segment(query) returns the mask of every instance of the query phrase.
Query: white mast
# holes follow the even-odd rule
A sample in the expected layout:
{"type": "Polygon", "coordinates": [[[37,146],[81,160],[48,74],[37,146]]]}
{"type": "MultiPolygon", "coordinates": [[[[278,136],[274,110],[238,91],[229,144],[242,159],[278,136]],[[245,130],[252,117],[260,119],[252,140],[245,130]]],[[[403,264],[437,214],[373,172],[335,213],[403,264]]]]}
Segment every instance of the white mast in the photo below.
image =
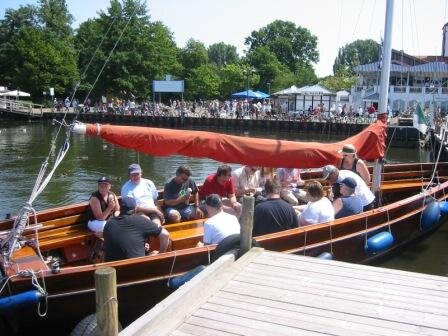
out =
{"type": "Polygon", "coordinates": [[[385,25],[384,31],[383,54],[383,64],[381,73],[380,90],[378,112],[381,113],[387,113],[387,106],[388,98],[389,84],[391,61],[391,51],[392,29],[392,25],[394,5],[394,0],[387,0],[386,8],[385,25]]]}
{"type": "MultiPolygon", "coordinates": [[[[387,121],[388,109],[387,111],[388,99],[389,84],[391,61],[391,47],[392,31],[394,0],[387,0],[386,7],[384,37],[383,48],[381,76],[380,87],[378,114],[386,114],[384,120],[387,121]]],[[[377,198],[378,206],[380,201],[381,202],[379,193],[381,181],[381,175],[383,163],[383,159],[381,158],[376,160],[373,172],[372,187],[372,191],[377,198]]]]}

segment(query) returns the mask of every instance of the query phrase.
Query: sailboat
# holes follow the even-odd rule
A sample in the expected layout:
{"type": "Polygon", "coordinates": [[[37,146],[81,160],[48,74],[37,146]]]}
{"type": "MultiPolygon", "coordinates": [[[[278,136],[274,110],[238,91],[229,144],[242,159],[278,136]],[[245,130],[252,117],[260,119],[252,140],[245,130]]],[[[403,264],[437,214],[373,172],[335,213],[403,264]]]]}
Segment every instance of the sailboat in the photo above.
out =
{"type": "MultiPolygon", "coordinates": [[[[95,309],[94,272],[101,267],[110,266],[116,268],[120,318],[122,322],[135,317],[147,307],[149,298],[161,298],[171,291],[166,285],[168,279],[190,270],[199,265],[208,265],[216,246],[195,247],[203,237],[203,221],[195,221],[166,225],[172,239],[172,251],[160,254],[105,263],[92,257],[92,250],[98,239],[86,226],[86,202],[32,213],[24,212],[21,217],[0,221],[0,237],[3,249],[0,259],[0,331],[3,323],[33,328],[37,325],[54,328],[58,325],[72,326],[95,309]]],[[[448,163],[432,164],[398,164],[382,166],[378,164],[374,172],[376,187],[382,206],[366,212],[328,222],[255,237],[261,246],[269,250],[342,260],[352,262],[368,262],[392,252],[436,229],[440,223],[441,212],[445,209],[448,192],[448,163]]],[[[178,154],[194,157],[207,157],[220,161],[270,167],[297,167],[302,168],[321,167],[327,164],[335,164],[339,158],[338,152],[346,142],[355,146],[360,157],[366,160],[381,162],[386,146],[386,122],[380,119],[360,133],[343,141],[331,144],[247,138],[199,131],[181,131],[153,128],[90,124],[73,124],[69,131],[87,136],[99,137],[115,145],[158,156],[178,154]]],[[[320,178],[320,172],[305,172],[302,177],[311,179],[320,178]]],[[[381,112],[387,108],[380,105],[381,112]]]]}

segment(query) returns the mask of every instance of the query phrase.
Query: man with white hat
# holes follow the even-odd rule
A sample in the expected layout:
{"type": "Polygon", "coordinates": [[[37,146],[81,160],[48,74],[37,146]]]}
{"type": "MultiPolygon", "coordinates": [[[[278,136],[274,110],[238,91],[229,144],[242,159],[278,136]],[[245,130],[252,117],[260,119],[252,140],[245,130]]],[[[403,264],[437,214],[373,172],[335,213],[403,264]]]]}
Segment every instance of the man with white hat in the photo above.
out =
{"type": "Polygon", "coordinates": [[[158,192],[153,182],[150,180],[142,178],[142,170],[140,164],[134,163],[128,167],[128,171],[130,178],[122,187],[121,192],[122,198],[127,197],[134,198],[137,205],[135,211],[137,213],[142,213],[148,216],[154,222],[160,226],[164,221],[164,216],[157,206],[158,192]]]}
{"type": "Polygon", "coordinates": [[[335,192],[335,188],[334,184],[337,184],[337,188],[341,182],[348,177],[353,178],[356,182],[355,190],[354,195],[358,196],[361,200],[363,207],[364,211],[372,209],[374,205],[375,196],[370,190],[364,181],[360,176],[353,172],[348,170],[340,170],[332,165],[328,165],[323,167],[323,179],[328,180],[333,186],[333,191],[336,198],[340,196],[339,192],[335,192]]]}

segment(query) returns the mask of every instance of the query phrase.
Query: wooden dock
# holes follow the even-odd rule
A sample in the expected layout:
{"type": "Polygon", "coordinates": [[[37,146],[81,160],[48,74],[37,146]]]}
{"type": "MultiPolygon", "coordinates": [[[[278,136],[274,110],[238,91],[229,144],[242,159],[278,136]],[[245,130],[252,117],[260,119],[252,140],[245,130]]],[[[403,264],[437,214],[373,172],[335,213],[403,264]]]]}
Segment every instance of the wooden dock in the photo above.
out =
{"type": "Polygon", "coordinates": [[[448,335],[448,278],[320,259],[265,251],[255,248],[234,263],[234,255],[224,256],[122,331],[119,335],[258,335],[382,335],[386,336],[403,335],[448,335]]]}

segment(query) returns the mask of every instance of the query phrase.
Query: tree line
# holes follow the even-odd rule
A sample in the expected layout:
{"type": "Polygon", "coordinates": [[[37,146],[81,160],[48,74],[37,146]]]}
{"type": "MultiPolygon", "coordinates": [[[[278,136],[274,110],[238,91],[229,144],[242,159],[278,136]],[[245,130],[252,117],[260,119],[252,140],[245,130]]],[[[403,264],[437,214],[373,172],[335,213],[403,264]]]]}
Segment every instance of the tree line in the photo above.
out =
{"type": "Polygon", "coordinates": [[[99,11],[98,16],[81,23],[76,31],[72,27],[73,17],[69,12],[65,0],[39,0],[37,5],[28,5],[6,10],[4,19],[0,21],[0,84],[30,92],[36,100],[53,86],[57,96],[69,96],[76,90],[81,100],[89,93],[92,98],[107,95],[128,99],[132,97],[145,98],[152,97],[152,80],[163,80],[168,73],[175,79],[185,79],[185,99],[201,99],[228,98],[230,94],[248,87],[273,92],[293,85],[300,86],[320,83],[332,90],[349,89],[355,82],[353,68],[357,65],[376,61],[378,57],[378,44],[372,40],[357,40],[339,49],[333,68],[334,75],[318,79],[312,66],[319,61],[318,40],[308,29],[287,21],[277,20],[252,33],[245,39],[246,51],[244,56],[238,55],[236,47],[219,41],[207,47],[200,41],[191,38],[182,49],[177,47],[172,33],[161,21],[152,21],[145,0],[111,0],[108,9],[99,11]]]}

